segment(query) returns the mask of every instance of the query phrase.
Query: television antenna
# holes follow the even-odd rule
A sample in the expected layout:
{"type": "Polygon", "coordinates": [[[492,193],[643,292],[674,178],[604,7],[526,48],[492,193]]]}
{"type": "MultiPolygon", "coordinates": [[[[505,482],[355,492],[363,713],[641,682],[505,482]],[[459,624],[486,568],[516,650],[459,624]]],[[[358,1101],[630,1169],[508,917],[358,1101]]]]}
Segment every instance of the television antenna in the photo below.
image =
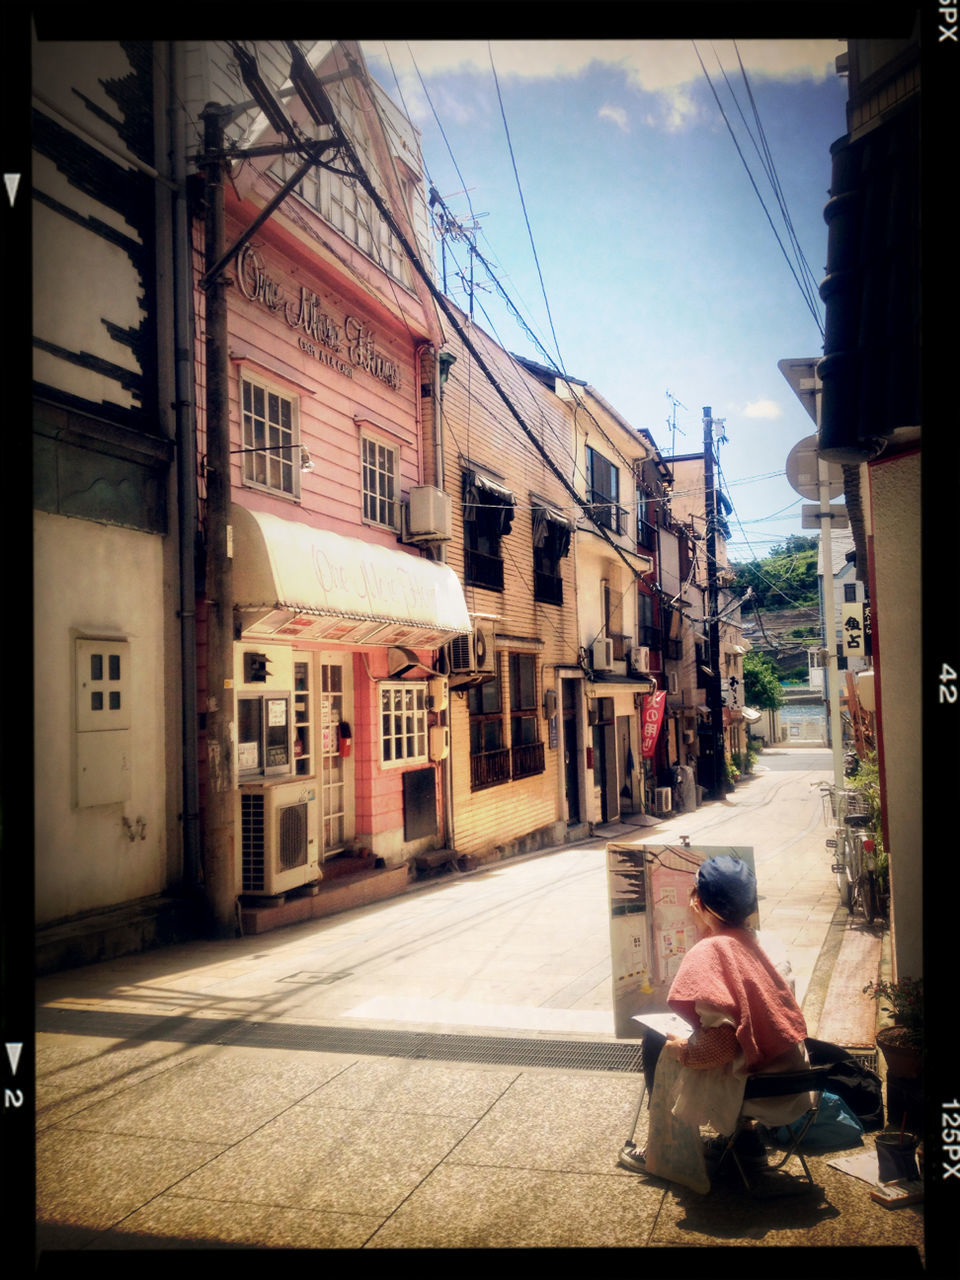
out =
{"type": "Polygon", "coordinates": [[[688,411],[686,406],[675,397],[668,389],[665,393],[667,398],[672,402],[672,417],[668,417],[667,424],[671,429],[671,456],[675,455],[675,436],[678,429],[681,435],[685,435],[685,432],[677,426],[676,417],[676,411],[678,406],[683,409],[688,411]]]}

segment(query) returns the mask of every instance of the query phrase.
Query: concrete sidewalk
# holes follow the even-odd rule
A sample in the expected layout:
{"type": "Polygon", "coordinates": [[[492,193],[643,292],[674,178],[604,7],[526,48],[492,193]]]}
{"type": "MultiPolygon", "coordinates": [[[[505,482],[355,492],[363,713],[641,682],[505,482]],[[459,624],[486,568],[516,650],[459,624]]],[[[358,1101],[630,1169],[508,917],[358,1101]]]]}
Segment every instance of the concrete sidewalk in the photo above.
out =
{"type": "MultiPolygon", "coordinates": [[[[614,1039],[609,1017],[589,1005],[603,963],[592,953],[569,975],[570,1009],[541,1007],[537,1026],[526,1008],[510,1026],[509,980],[501,980],[496,1026],[484,1025],[480,1007],[446,1001],[442,984],[422,986],[431,1006],[418,1015],[415,995],[404,996],[404,968],[397,961],[395,990],[370,982],[366,1002],[340,1005],[322,932],[305,925],[270,936],[188,944],[44,977],[37,984],[37,1216],[39,1249],[76,1251],[77,1262],[98,1251],[212,1249],[662,1248],[787,1246],[897,1249],[898,1274],[908,1275],[923,1249],[923,1207],[889,1211],[869,1200],[867,1185],[814,1155],[808,1161],[823,1194],[767,1201],[751,1200],[731,1181],[704,1197],[618,1168],[615,1159],[634,1122],[639,1091],[637,1046],[614,1039]],[[284,1005],[257,1002],[267,985],[283,991],[284,1005]],[[403,998],[409,1002],[405,1025],[396,1013],[403,998]]],[[[874,955],[833,900],[818,889],[806,903],[785,888],[783,901],[768,904],[793,937],[820,936],[802,984],[811,1035],[821,1033],[831,1010],[830,977],[837,971],[850,989],[876,972],[874,955]]],[[[471,946],[502,954],[505,934],[493,922],[472,925],[471,946]]],[[[582,850],[554,850],[557,869],[600,853],[610,832],[602,832],[582,850]]],[[[375,919],[359,910],[343,920],[355,939],[374,930],[375,919]]],[[[440,902],[428,882],[412,901],[423,914],[440,902]]],[[[745,1274],[769,1274],[769,1264],[749,1257],[736,1263],[745,1274]]],[[[483,876],[456,881],[458,894],[481,894],[483,876]]]]}

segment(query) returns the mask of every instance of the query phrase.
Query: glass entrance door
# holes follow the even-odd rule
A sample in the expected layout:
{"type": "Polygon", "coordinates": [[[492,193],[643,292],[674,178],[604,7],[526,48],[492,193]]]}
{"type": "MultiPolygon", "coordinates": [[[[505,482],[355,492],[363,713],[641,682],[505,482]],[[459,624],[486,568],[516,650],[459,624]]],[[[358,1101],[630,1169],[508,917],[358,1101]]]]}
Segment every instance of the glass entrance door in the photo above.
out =
{"type": "Polygon", "coordinates": [[[354,833],[354,803],[352,741],[352,675],[350,654],[338,655],[320,655],[320,703],[319,707],[321,820],[322,840],[321,861],[342,851],[354,833]]]}

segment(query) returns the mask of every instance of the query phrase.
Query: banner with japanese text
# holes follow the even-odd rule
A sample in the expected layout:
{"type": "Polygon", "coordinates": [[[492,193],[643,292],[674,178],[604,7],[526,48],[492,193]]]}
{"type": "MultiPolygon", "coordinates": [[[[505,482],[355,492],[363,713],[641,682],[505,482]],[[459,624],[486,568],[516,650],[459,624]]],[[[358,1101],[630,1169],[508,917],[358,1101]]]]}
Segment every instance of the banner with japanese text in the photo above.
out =
{"type": "Polygon", "coordinates": [[[664,713],[666,695],[666,691],[658,691],[643,698],[641,732],[641,753],[644,758],[649,758],[653,756],[664,713]]]}

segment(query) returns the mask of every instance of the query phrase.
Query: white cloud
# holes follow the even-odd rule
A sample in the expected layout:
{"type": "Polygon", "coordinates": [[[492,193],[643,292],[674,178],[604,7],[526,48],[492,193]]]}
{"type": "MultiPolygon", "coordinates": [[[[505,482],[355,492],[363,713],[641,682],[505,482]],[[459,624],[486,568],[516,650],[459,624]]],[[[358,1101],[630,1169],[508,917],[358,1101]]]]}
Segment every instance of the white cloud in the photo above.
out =
{"type": "Polygon", "coordinates": [[[775,401],[767,399],[749,402],[743,410],[743,416],[748,418],[769,420],[778,418],[783,415],[783,411],[779,404],[775,401]]]}
{"type": "MultiPolygon", "coordinates": [[[[600,67],[638,93],[655,95],[659,102],[644,113],[649,126],[674,132],[694,124],[696,111],[691,89],[700,83],[703,75],[692,40],[522,40],[514,41],[448,41],[364,42],[364,54],[392,97],[396,72],[410,114],[420,120],[430,111],[422,95],[419,76],[431,82],[430,94],[437,106],[438,76],[476,77],[485,86],[492,78],[491,57],[501,84],[511,79],[558,80],[579,76],[591,68],[600,67]]],[[[730,77],[740,77],[737,51],[750,78],[786,81],[805,79],[822,81],[835,74],[835,59],[846,45],[837,39],[769,41],[698,41],[697,48],[711,79],[721,76],[719,61],[730,77]]],[[[467,118],[479,107],[463,80],[457,82],[457,103],[446,105],[467,118]]],[[[625,129],[618,108],[604,108],[600,114],[625,129]]]]}
{"type": "MultiPolygon", "coordinates": [[[[408,48],[423,77],[461,72],[489,75],[491,68],[491,54],[499,78],[543,79],[577,76],[596,64],[622,71],[632,86],[645,92],[658,92],[689,85],[702,75],[692,40],[641,41],[637,40],[508,41],[411,41],[409,45],[386,41],[394,68],[415,73],[409,59],[408,48]]],[[[719,57],[727,71],[739,71],[736,54],[737,48],[749,75],[784,80],[807,78],[821,81],[835,74],[835,59],[845,46],[842,41],[829,39],[790,40],[700,41],[696,47],[712,76],[719,57]]],[[[366,57],[376,60],[384,58],[384,42],[363,42],[366,57]]]]}
{"type": "Polygon", "coordinates": [[[598,115],[599,118],[609,120],[615,124],[625,133],[629,132],[629,123],[627,113],[623,108],[606,105],[599,110],[598,115]]]}

